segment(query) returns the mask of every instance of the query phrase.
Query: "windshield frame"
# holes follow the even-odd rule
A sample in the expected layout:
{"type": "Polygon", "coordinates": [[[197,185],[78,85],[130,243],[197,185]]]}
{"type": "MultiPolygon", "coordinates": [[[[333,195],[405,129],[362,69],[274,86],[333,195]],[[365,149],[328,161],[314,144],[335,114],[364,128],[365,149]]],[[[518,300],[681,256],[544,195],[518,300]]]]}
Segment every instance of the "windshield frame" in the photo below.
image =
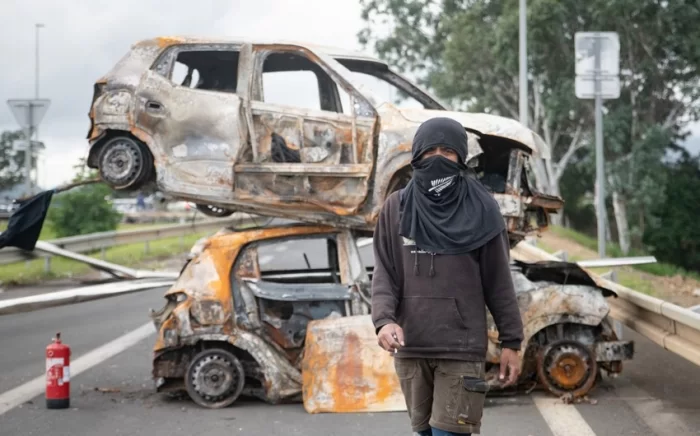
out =
{"type": "Polygon", "coordinates": [[[446,105],[420,87],[393,70],[386,64],[380,61],[342,56],[333,56],[325,53],[312,50],[322,61],[332,68],[358,92],[368,99],[375,109],[386,103],[396,107],[395,103],[379,96],[370,89],[358,82],[351,73],[355,72],[367,74],[394,86],[423,105],[425,109],[442,110],[448,110],[446,105]],[[359,68],[351,68],[355,65],[359,68]],[[345,66],[350,63],[351,67],[345,66]]]}

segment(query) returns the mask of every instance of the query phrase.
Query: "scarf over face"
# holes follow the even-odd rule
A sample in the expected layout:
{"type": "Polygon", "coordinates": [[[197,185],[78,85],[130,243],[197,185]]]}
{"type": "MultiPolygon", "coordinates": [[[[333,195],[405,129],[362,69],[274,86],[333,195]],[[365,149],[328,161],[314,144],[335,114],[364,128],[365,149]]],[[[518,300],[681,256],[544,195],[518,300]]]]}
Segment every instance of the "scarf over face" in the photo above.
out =
{"type": "Polygon", "coordinates": [[[505,229],[505,222],[495,199],[477,179],[466,174],[467,142],[467,134],[463,126],[455,120],[440,117],[427,120],[417,129],[412,146],[412,179],[402,191],[400,195],[401,200],[400,235],[414,241],[419,249],[438,254],[462,254],[475,250],[493,238],[505,229]],[[422,155],[430,149],[438,146],[454,150],[458,156],[458,162],[454,162],[445,157],[437,155],[421,159],[422,155]]]}

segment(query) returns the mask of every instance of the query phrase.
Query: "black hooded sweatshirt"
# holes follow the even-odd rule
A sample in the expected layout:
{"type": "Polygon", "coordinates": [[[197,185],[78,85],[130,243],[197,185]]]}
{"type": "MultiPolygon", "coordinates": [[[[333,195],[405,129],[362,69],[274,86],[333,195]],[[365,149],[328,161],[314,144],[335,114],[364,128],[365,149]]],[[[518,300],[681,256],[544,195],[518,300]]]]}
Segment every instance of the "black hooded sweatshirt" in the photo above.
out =
{"type": "Polygon", "coordinates": [[[479,361],[485,360],[488,340],[485,307],[489,308],[498,329],[501,346],[518,350],[523,339],[523,326],[510,272],[508,235],[497,203],[480,182],[470,175],[466,175],[467,138],[465,129],[456,121],[446,118],[434,118],[423,123],[415,134],[413,145],[413,178],[406,188],[390,195],[380,213],[374,235],[375,264],[372,283],[372,319],[377,330],[389,323],[398,323],[404,331],[405,345],[398,350],[397,357],[424,357],[479,361]],[[441,156],[433,156],[420,160],[424,152],[438,145],[451,148],[457,152],[460,162],[455,163],[441,156]]]}

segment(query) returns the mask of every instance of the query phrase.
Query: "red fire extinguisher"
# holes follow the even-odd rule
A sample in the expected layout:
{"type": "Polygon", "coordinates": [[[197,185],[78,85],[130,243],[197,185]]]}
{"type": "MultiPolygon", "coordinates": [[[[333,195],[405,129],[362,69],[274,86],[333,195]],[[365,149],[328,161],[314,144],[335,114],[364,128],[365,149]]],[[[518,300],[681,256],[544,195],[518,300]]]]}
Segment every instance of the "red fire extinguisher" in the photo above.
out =
{"type": "Polygon", "coordinates": [[[47,409],[61,409],[70,407],[70,356],[71,352],[69,347],[61,342],[60,335],[60,331],[46,349],[46,390],[45,394],[46,402],[47,409]]]}

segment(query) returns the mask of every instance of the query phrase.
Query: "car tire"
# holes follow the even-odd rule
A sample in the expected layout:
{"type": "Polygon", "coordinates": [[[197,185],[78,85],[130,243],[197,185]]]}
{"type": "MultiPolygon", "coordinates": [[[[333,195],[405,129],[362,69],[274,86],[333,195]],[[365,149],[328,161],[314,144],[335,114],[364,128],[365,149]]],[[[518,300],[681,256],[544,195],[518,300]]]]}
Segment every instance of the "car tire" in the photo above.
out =
{"type": "Polygon", "coordinates": [[[153,173],[153,158],[147,146],[141,142],[127,136],[119,136],[109,139],[101,148],[98,158],[98,167],[101,178],[112,188],[116,190],[137,190],[149,181],[153,173]]]}
{"type": "Polygon", "coordinates": [[[218,409],[227,407],[234,403],[240,395],[245,383],[245,374],[242,364],[232,353],[221,348],[210,348],[202,351],[195,355],[188,366],[185,376],[185,385],[188,394],[193,401],[200,406],[211,409],[218,409]]]}
{"type": "Polygon", "coordinates": [[[550,393],[559,397],[567,396],[575,399],[586,396],[594,387],[598,378],[599,371],[595,357],[590,348],[578,341],[566,339],[556,341],[546,345],[537,353],[537,379],[550,393]]]}

